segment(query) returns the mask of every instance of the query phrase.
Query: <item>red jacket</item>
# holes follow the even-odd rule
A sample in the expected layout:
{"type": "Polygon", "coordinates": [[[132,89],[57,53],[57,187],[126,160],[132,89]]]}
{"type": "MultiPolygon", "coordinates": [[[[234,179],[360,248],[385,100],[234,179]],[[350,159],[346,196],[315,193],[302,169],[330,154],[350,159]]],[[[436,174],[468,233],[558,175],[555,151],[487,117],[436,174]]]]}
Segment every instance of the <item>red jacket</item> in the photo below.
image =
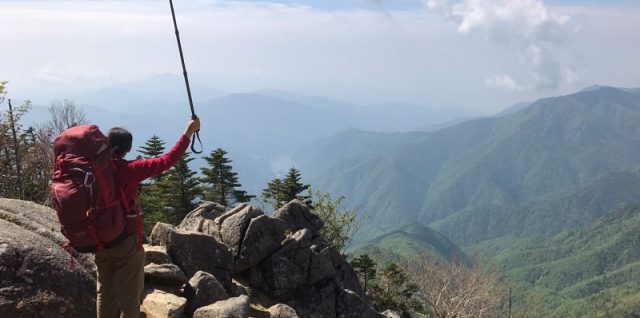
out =
{"type": "Polygon", "coordinates": [[[170,151],[160,157],[148,159],[143,159],[128,161],[121,158],[115,157],[114,162],[116,166],[116,182],[123,198],[121,198],[127,209],[127,227],[130,235],[137,234],[142,235],[142,214],[138,201],[140,185],[145,179],[156,176],[169,169],[185,154],[191,139],[183,134],[170,151]]]}

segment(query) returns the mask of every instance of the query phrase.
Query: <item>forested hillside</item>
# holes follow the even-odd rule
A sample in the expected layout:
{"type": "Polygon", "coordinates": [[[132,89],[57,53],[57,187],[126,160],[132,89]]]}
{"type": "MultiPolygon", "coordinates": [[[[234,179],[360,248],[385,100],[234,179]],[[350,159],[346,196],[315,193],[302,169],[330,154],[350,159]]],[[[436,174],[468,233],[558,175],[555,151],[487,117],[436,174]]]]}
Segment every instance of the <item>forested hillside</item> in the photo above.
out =
{"type": "Polygon", "coordinates": [[[632,205],[608,213],[593,224],[583,229],[575,231],[565,231],[553,237],[524,239],[499,252],[493,259],[502,266],[508,278],[516,284],[516,291],[523,306],[537,306],[537,311],[545,317],[627,317],[640,312],[640,293],[638,285],[640,278],[640,206],[632,205]]]}
{"type": "Polygon", "coordinates": [[[355,255],[366,254],[378,255],[391,258],[410,257],[424,252],[441,261],[453,262],[458,261],[465,263],[469,262],[468,256],[445,236],[426,226],[416,223],[401,228],[371,240],[361,245],[354,246],[350,249],[350,253],[355,255]]]}
{"type": "Polygon", "coordinates": [[[303,170],[308,171],[313,183],[332,192],[342,193],[368,220],[358,238],[361,249],[373,254],[412,255],[424,251],[441,259],[448,259],[446,252],[457,247],[441,248],[436,237],[440,236],[498,266],[512,289],[513,315],[517,317],[636,317],[640,310],[640,275],[640,207],[640,175],[640,96],[637,89],[620,89],[609,87],[591,87],[575,94],[544,99],[497,117],[472,120],[431,133],[384,134],[350,131],[317,143],[313,161],[301,154],[297,157],[303,170]]]}
{"type": "Polygon", "coordinates": [[[539,100],[523,110],[500,117],[472,120],[432,133],[416,133],[394,136],[379,134],[378,138],[362,133],[366,147],[358,154],[339,151],[348,139],[340,134],[331,142],[324,140],[319,151],[327,158],[322,165],[300,161],[299,166],[313,178],[309,182],[332,192],[343,194],[372,219],[361,233],[361,238],[370,238],[412,222],[431,223],[446,235],[453,234],[455,243],[467,245],[508,233],[531,235],[556,233],[564,229],[588,224],[618,204],[635,201],[631,187],[635,186],[635,168],[640,160],[640,125],[640,95],[607,86],[570,95],[539,100]],[[591,193],[600,195],[593,203],[581,198],[591,193]],[[621,191],[608,191],[617,182],[622,182],[621,191]],[[515,223],[526,228],[511,228],[515,223]]]}

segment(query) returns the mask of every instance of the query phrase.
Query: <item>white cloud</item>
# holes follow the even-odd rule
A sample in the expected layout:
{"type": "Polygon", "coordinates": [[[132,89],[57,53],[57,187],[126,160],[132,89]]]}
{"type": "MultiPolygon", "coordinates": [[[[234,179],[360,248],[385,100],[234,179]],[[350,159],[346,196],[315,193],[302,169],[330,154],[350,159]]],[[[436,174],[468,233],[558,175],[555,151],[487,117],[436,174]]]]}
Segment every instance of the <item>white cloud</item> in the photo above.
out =
{"type": "Polygon", "coordinates": [[[35,75],[36,79],[48,84],[63,85],[77,85],[87,81],[102,81],[110,79],[112,72],[102,68],[90,65],[69,65],[61,66],[55,63],[50,63],[38,70],[35,75]]]}
{"type": "Polygon", "coordinates": [[[509,75],[504,74],[500,74],[485,79],[485,83],[488,87],[505,89],[513,91],[517,91],[526,90],[527,88],[515,82],[509,75]]]}
{"type": "Polygon", "coordinates": [[[567,42],[578,28],[570,26],[570,19],[568,15],[555,12],[544,5],[541,0],[464,0],[460,2],[450,3],[443,0],[425,0],[426,7],[443,13],[448,18],[456,22],[458,33],[466,35],[475,33],[480,34],[493,43],[497,43],[508,50],[512,50],[520,56],[528,73],[521,81],[528,84],[515,84],[511,76],[507,76],[510,81],[504,82],[505,74],[494,75],[486,84],[492,87],[503,87],[509,89],[516,87],[520,89],[556,89],[560,84],[572,82],[578,74],[568,66],[562,64],[560,60],[555,54],[553,48],[567,42]],[[565,74],[572,74],[571,79],[566,78],[565,74]],[[508,85],[492,85],[497,83],[502,83],[508,85]]]}

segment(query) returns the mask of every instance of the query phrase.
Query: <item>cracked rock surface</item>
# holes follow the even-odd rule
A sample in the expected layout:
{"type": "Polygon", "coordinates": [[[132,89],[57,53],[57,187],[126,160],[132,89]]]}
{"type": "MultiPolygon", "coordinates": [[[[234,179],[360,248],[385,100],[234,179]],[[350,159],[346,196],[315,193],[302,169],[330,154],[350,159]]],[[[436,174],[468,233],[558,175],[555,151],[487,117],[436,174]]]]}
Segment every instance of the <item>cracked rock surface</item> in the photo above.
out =
{"type": "Polygon", "coordinates": [[[54,210],[29,202],[0,198],[0,312],[2,317],[95,317],[95,269],[90,255],[83,255],[77,260],[59,246],[65,239],[58,231],[59,224],[52,224],[52,220],[57,220],[54,210]]]}

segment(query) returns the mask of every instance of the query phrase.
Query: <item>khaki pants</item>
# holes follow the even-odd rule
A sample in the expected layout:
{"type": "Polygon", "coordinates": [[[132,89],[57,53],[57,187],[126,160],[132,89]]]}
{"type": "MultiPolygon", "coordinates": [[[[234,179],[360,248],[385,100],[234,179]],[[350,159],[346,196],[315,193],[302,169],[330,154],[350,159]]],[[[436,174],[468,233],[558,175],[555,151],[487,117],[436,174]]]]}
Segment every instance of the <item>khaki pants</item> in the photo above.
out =
{"type": "Polygon", "coordinates": [[[96,254],[95,261],[97,268],[97,314],[98,318],[116,318],[121,317],[121,312],[124,318],[138,318],[140,311],[140,302],[144,286],[144,266],[145,260],[144,251],[137,248],[136,239],[136,235],[131,235],[119,244],[108,249],[100,253],[96,254]]]}

